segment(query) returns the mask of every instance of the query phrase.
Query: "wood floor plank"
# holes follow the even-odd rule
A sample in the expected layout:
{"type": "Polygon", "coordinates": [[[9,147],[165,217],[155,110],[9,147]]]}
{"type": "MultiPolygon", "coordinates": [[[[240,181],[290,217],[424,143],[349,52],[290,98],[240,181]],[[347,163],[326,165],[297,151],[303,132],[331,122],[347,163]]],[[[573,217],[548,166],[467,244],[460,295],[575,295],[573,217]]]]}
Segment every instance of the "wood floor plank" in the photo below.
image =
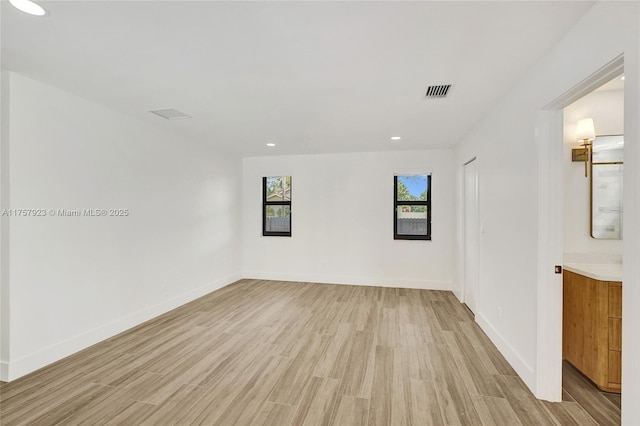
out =
{"type": "Polygon", "coordinates": [[[330,337],[327,348],[321,355],[313,372],[314,376],[324,377],[341,378],[343,377],[346,366],[353,342],[355,333],[351,324],[345,323],[341,323],[338,327],[335,335],[330,337]]]}
{"type": "Polygon", "coordinates": [[[272,357],[271,359],[267,359],[263,365],[254,375],[251,379],[241,390],[225,411],[220,414],[214,425],[225,425],[236,424],[240,425],[251,424],[257,414],[258,410],[267,399],[271,390],[278,383],[293,369],[297,368],[294,362],[280,357],[272,357]]]}
{"type": "Polygon", "coordinates": [[[330,425],[335,408],[336,402],[339,396],[340,380],[327,378],[315,377],[311,377],[295,413],[292,424],[297,425],[330,425]]]}
{"type": "Polygon", "coordinates": [[[500,398],[504,396],[502,390],[495,380],[495,376],[486,369],[481,357],[475,349],[473,345],[466,337],[463,333],[453,333],[443,332],[447,345],[451,350],[454,360],[466,383],[470,393],[496,397],[500,398]]]}
{"type": "Polygon", "coordinates": [[[69,417],[77,410],[79,404],[81,405],[89,403],[111,389],[101,386],[89,384],[72,389],[61,389],[31,403],[12,410],[3,411],[1,418],[1,424],[56,424],[69,417]],[[48,408],[39,412],[32,409],[32,404],[43,403],[48,408]]]}
{"type": "Polygon", "coordinates": [[[393,349],[393,373],[391,401],[391,424],[400,426],[412,424],[412,408],[411,385],[410,377],[406,374],[406,370],[402,362],[402,347],[397,347],[393,349]]]}
{"type": "Polygon", "coordinates": [[[279,404],[268,401],[265,401],[250,426],[272,426],[274,425],[285,426],[290,424],[293,415],[295,411],[295,407],[289,405],[279,404]]]}
{"type": "Polygon", "coordinates": [[[440,409],[434,383],[430,381],[415,379],[410,379],[411,393],[409,396],[411,399],[411,424],[418,425],[433,425],[435,426],[444,424],[444,420],[440,409]]]}
{"type": "Polygon", "coordinates": [[[340,393],[365,399],[369,399],[371,395],[371,390],[373,383],[376,355],[376,334],[359,331],[355,333],[355,337],[342,381],[340,393]]]}
{"type": "Polygon", "coordinates": [[[392,397],[393,393],[393,388],[394,352],[393,348],[384,346],[376,346],[375,353],[374,380],[370,402],[368,421],[368,425],[390,425],[392,412],[393,401],[392,397]]]}
{"type": "Polygon", "coordinates": [[[90,403],[77,406],[77,411],[72,415],[60,422],[50,424],[69,425],[84,425],[88,424],[97,425],[104,425],[114,421],[114,419],[125,419],[134,416],[139,424],[143,418],[148,416],[156,407],[150,404],[143,403],[130,399],[117,388],[111,386],[111,390],[104,393],[90,403]],[[142,412],[135,414],[135,408],[140,408],[142,412]]]}
{"type": "Polygon", "coordinates": [[[155,425],[175,425],[191,408],[195,404],[205,395],[207,388],[188,384],[184,384],[162,404],[156,407],[143,421],[144,424],[155,425]]]}
{"type": "Polygon", "coordinates": [[[593,392],[593,384],[572,366],[565,362],[563,365],[563,388],[598,424],[606,426],[620,425],[621,421],[620,412],[619,408],[600,392],[593,392]]]}
{"type": "Polygon", "coordinates": [[[399,333],[398,314],[397,309],[383,308],[380,313],[380,322],[377,335],[378,339],[378,346],[394,347],[398,345],[400,341],[399,333]]]}
{"type": "Polygon", "coordinates": [[[369,400],[345,395],[341,395],[333,418],[332,424],[337,426],[341,425],[358,426],[364,426],[368,424],[369,400]]]}
{"type": "Polygon", "coordinates": [[[473,397],[473,402],[481,420],[483,425],[488,426],[498,426],[502,425],[519,426],[525,426],[520,420],[507,400],[503,398],[499,398],[481,395],[473,397]]]}
{"type": "Polygon", "coordinates": [[[300,400],[303,391],[307,383],[310,379],[315,366],[322,353],[327,349],[331,337],[323,335],[317,334],[312,336],[308,344],[291,362],[289,366],[268,396],[268,401],[290,405],[297,405],[300,400]]]}
{"type": "Polygon", "coordinates": [[[564,367],[563,401],[557,404],[538,402],[452,292],[257,280],[239,280],[238,282],[182,306],[15,381],[0,384],[0,421],[3,426],[24,425],[194,425],[360,425],[532,425],[537,424],[620,425],[620,398],[600,393],[572,367],[564,367]]]}
{"type": "Polygon", "coordinates": [[[427,344],[428,354],[433,363],[434,371],[434,381],[439,405],[441,409],[442,416],[447,424],[480,424],[480,419],[473,403],[471,396],[457,367],[453,359],[446,344],[427,344]]]}
{"type": "Polygon", "coordinates": [[[536,399],[526,387],[520,378],[512,376],[499,376],[497,380],[501,387],[506,399],[509,403],[520,420],[525,425],[537,425],[556,424],[554,420],[543,408],[542,402],[536,399]]]}
{"type": "Polygon", "coordinates": [[[542,402],[547,411],[557,422],[557,424],[564,426],[597,426],[598,424],[583,410],[580,407],[577,403],[573,404],[552,403],[543,400],[542,402]]]}

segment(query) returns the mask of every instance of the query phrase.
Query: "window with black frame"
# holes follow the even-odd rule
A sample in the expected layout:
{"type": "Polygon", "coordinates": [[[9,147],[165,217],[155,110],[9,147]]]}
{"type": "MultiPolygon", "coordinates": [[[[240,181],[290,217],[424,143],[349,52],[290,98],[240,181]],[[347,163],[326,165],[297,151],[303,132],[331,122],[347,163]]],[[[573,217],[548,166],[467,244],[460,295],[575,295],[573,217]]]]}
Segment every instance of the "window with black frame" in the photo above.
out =
{"type": "Polygon", "coordinates": [[[427,174],[418,174],[414,175],[398,175],[394,176],[394,239],[421,240],[431,240],[431,175],[427,174]]]}
{"type": "Polygon", "coordinates": [[[268,177],[263,177],[263,205],[262,209],[263,227],[263,236],[291,236],[291,176],[272,176],[268,177]]]}

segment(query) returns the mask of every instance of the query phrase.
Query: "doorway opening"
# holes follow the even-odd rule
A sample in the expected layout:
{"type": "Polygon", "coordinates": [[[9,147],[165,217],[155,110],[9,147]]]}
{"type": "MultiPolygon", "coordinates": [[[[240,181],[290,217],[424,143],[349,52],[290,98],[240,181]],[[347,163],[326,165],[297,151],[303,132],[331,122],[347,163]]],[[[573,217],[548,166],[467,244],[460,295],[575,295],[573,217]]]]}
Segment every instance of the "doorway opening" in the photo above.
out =
{"type": "MultiPolygon", "coordinates": [[[[537,316],[536,397],[551,401],[561,401],[563,396],[562,382],[563,374],[563,280],[562,267],[566,265],[565,258],[565,227],[570,228],[565,222],[565,193],[573,189],[565,183],[565,155],[571,155],[565,149],[570,150],[580,144],[575,140],[565,148],[564,136],[575,139],[577,123],[572,123],[572,132],[565,131],[564,120],[564,109],[623,73],[624,61],[620,55],[540,111],[537,130],[538,150],[539,201],[538,220],[539,227],[537,316]]],[[[584,164],[575,163],[569,164],[576,167],[584,180],[581,184],[589,182],[584,176],[584,164]]],[[[584,213],[588,223],[590,211],[588,207],[584,213]]],[[[573,217],[569,217],[570,225],[574,226],[573,217]]],[[[589,192],[585,192],[584,197],[589,201],[589,192]]]]}
{"type": "Polygon", "coordinates": [[[599,412],[608,412],[613,424],[620,424],[622,353],[622,308],[623,199],[624,135],[624,75],[620,74],[564,108],[563,113],[564,142],[563,147],[564,202],[563,241],[563,328],[562,333],[563,393],[581,403],[580,398],[589,398],[590,406],[599,405],[591,417],[597,417],[599,412]]]}

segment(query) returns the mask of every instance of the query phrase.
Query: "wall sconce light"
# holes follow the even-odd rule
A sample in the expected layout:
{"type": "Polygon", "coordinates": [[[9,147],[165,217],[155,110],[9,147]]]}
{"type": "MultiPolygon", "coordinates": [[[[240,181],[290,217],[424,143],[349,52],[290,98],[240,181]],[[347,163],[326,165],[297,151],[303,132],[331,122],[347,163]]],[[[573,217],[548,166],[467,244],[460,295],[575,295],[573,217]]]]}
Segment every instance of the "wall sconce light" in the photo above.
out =
{"type": "Polygon", "coordinates": [[[578,121],[576,134],[577,138],[577,141],[581,143],[580,148],[572,148],[572,162],[584,162],[585,168],[585,177],[588,177],[588,163],[591,159],[591,149],[592,143],[595,138],[595,132],[594,123],[592,118],[585,118],[578,121]]]}

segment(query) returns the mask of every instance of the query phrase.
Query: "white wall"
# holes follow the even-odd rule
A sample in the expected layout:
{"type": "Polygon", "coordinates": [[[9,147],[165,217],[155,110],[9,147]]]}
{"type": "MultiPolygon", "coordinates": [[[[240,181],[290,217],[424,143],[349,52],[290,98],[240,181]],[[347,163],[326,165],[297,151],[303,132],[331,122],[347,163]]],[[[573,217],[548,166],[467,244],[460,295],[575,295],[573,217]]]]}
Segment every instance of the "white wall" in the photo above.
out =
{"type": "Polygon", "coordinates": [[[128,217],[51,217],[12,217],[10,223],[10,358],[4,360],[9,379],[13,379],[240,278],[240,259],[241,163],[239,159],[220,156],[210,149],[171,135],[104,107],[16,74],[10,74],[10,209],[129,209],[128,217]]]}
{"type": "Polygon", "coordinates": [[[607,91],[594,91],[565,108],[564,113],[564,221],[564,253],[598,253],[622,256],[622,240],[593,239],[590,235],[590,178],[584,177],[584,163],[572,162],[571,157],[571,150],[579,145],[576,141],[576,128],[578,120],[588,117],[593,118],[597,135],[619,135],[624,133],[624,92],[620,90],[611,90],[607,91]]]}
{"type": "Polygon", "coordinates": [[[247,158],[243,159],[243,205],[244,215],[243,244],[243,277],[315,282],[439,289],[450,289],[452,285],[453,263],[453,183],[451,150],[388,152],[247,158]],[[396,172],[432,172],[432,241],[393,240],[393,177],[396,172]],[[292,175],[292,237],[261,237],[262,176],[292,175]]]}
{"type": "MultiPolygon", "coordinates": [[[[627,148],[638,143],[638,133],[634,123],[638,121],[638,71],[637,67],[639,26],[638,2],[598,2],[585,15],[546,56],[541,59],[461,141],[455,152],[456,177],[461,177],[460,170],[464,161],[477,155],[480,178],[480,214],[485,230],[480,239],[480,302],[476,319],[531,389],[536,393],[537,316],[538,263],[538,162],[536,128],[539,111],[623,52],[625,56],[626,89],[625,94],[625,174],[640,166],[640,151],[627,148]]],[[[637,361],[640,357],[640,337],[637,332],[640,327],[640,310],[624,311],[623,394],[623,424],[640,424],[640,409],[636,402],[640,400],[640,376],[637,361]]],[[[638,273],[630,274],[625,265],[625,279],[624,302],[627,307],[640,305],[638,273]]],[[[631,187],[634,191],[625,193],[625,217],[640,217],[640,211],[634,201],[640,197],[639,186],[631,187]]],[[[624,235],[640,239],[640,232],[635,227],[624,235]]],[[[628,237],[625,242],[625,256],[632,252],[635,260],[640,251],[627,251],[628,237]]],[[[457,207],[458,216],[462,216],[463,206],[459,201],[457,207]]],[[[462,187],[459,179],[455,187],[460,191],[462,187]]],[[[462,236],[459,232],[457,247],[462,236]]]]}

